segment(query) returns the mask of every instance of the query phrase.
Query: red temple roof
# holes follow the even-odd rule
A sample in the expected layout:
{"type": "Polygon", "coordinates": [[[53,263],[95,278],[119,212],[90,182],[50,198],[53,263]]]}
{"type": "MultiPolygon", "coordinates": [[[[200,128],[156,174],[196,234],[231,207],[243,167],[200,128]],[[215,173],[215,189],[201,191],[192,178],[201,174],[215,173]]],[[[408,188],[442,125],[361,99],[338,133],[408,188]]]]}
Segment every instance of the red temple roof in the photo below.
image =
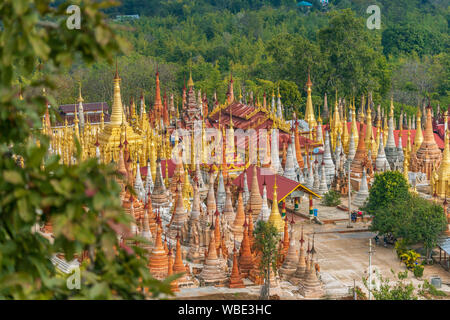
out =
{"type": "MultiPolygon", "coordinates": [[[[409,130],[411,132],[411,144],[414,144],[414,140],[416,132],[416,130],[410,129],[410,130],[405,129],[403,130],[402,131],[402,147],[406,147],[407,143],[408,133],[409,130]]],[[[440,136],[441,132],[437,133],[434,132],[434,135],[436,143],[440,149],[444,149],[444,142],[442,138],[440,136]]],[[[394,130],[394,136],[396,144],[397,145],[398,145],[399,133],[400,130],[394,130]]],[[[375,139],[377,132],[377,128],[373,126],[372,125],[373,135],[372,135],[375,139]]],[[[351,128],[351,122],[347,122],[347,125],[349,134],[350,134],[351,128]]],[[[358,133],[359,132],[361,123],[357,122],[358,133]]],[[[324,126],[324,130],[329,128],[328,124],[324,126]]],[[[367,126],[366,124],[362,124],[364,126],[364,130],[365,132],[367,126]]],[[[443,132],[443,128],[442,127],[442,132],[443,132]]],[[[442,134],[443,137],[443,133],[442,134]]]]}
{"type": "MultiPolygon", "coordinates": [[[[173,176],[176,167],[176,163],[172,160],[161,160],[161,169],[163,178],[165,178],[166,173],[165,166],[166,168],[166,163],[168,164],[168,168],[169,178],[173,176]]],[[[142,177],[146,177],[147,175],[147,164],[145,163],[146,164],[141,164],[140,171],[141,171],[141,175],[142,177]]]]}
{"type": "MultiPolygon", "coordinates": [[[[276,181],[277,179],[277,197],[279,202],[286,198],[290,194],[297,189],[300,189],[305,192],[311,194],[318,198],[322,198],[312,191],[301,184],[297,182],[277,174],[276,181]]],[[[262,197],[263,187],[264,180],[266,184],[267,193],[267,197],[269,200],[273,200],[273,188],[275,180],[275,176],[270,168],[263,168],[257,167],[259,189],[262,197]]],[[[246,172],[247,172],[247,181],[249,190],[251,190],[251,183],[253,176],[253,166],[255,165],[250,165],[246,172]]],[[[239,186],[243,186],[244,172],[242,172],[238,177],[233,180],[233,184],[239,186]]]]}

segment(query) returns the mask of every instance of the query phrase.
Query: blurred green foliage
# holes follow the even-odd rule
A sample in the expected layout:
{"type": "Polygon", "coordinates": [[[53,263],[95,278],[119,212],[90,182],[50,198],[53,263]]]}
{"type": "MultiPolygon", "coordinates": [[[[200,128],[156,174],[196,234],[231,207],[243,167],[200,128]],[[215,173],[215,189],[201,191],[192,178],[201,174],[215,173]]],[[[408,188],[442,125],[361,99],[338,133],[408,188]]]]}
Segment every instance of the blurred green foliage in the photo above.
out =
{"type": "MultiPolygon", "coordinates": [[[[119,245],[118,235],[127,233],[131,219],[122,209],[119,197],[120,188],[115,180],[118,176],[113,165],[100,165],[93,159],[69,166],[61,165],[57,156],[48,156],[49,139],[41,133],[41,118],[45,112],[47,99],[51,105],[55,105],[55,99],[51,94],[43,95],[42,88],[55,88],[55,81],[75,60],[90,64],[96,61],[104,60],[111,63],[115,54],[124,50],[124,42],[105,21],[101,10],[112,3],[93,1],[73,1],[69,4],[79,4],[81,11],[81,29],[69,30],[66,25],[68,3],[53,7],[50,0],[5,0],[0,3],[1,28],[0,39],[0,245],[0,299],[143,299],[148,295],[141,289],[145,287],[156,297],[161,293],[170,294],[170,279],[163,282],[155,280],[149,273],[143,249],[119,245]],[[81,269],[81,289],[69,290],[63,277],[58,274],[50,260],[53,254],[63,254],[67,261],[87,251],[88,258],[81,269]],[[53,228],[53,237],[51,241],[35,230],[50,221],[53,228]],[[19,100],[19,91],[25,99],[19,100]],[[23,158],[24,168],[19,164],[23,158]]],[[[80,159],[79,146],[73,155],[80,159]]]]}

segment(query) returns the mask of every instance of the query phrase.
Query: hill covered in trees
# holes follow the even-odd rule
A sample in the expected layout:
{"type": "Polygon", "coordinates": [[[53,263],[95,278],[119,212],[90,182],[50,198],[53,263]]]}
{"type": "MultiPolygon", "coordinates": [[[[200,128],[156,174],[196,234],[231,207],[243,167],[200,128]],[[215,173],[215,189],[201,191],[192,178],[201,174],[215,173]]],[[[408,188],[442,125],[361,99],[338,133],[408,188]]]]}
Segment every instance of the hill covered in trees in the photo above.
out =
{"type": "MultiPolygon", "coordinates": [[[[149,105],[153,101],[154,75],[157,64],[161,75],[162,90],[179,95],[190,66],[196,87],[207,93],[209,100],[215,90],[223,102],[227,88],[227,81],[232,70],[236,90],[246,92],[252,91],[261,98],[264,92],[270,95],[279,87],[284,105],[291,111],[304,112],[306,73],[310,68],[313,85],[313,104],[322,107],[324,92],[333,97],[336,91],[349,99],[356,97],[357,104],[362,94],[372,91],[375,102],[386,108],[392,93],[397,107],[403,106],[410,115],[416,106],[422,104],[425,97],[429,98],[436,109],[438,102],[443,109],[449,105],[449,42],[448,29],[449,13],[448,0],[381,0],[329,1],[328,7],[322,7],[320,1],[312,0],[313,7],[309,9],[298,7],[296,1],[280,0],[193,0],[189,1],[171,0],[122,0],[122,6],[104,11],[119,28],[119,32],[130,44],[129,53],[118,58],[124,100],[128,102],[131,97],[138,98],[142,88],[149,105]],[[369,30],[366,26],[367,6],[378,4],[381,10],[381,30],[369,30]],[[140,14],[139,19],[118,22],[113,19],[122,14],[140,14]]],[[[95,64],[89,67],[80,64],[74,66],[60,82],[57,95],[60,103],[74,102],[77,91],[76,81],[82,80],[85,99],[90,101],[111,100],[113,67],[103,64],[95,64]]]]}

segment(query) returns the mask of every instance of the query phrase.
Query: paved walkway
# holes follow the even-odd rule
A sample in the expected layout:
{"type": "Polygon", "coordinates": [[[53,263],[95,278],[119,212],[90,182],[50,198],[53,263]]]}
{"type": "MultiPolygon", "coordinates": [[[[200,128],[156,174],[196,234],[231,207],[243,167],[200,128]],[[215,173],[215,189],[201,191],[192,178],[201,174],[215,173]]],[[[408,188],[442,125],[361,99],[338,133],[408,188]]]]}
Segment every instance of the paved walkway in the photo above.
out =
{"type": "MultiPolygon", "coordinates": [[[[314,199],[313,202],[314,208],[318,209],[318,217],[321,221],[332,220],[339,220],[348,219],[348,211],[344,211],[335,207],[331,207],[325,206],[321,204],[321,200],[314,199]]],[[[309,215],[309,200],[305,198],[302,198],[299,206],[301,215],[305,217],[309,215]]],[[[340,203],[347,206],[348,202],[348,198],[341,198],[342,202],[340,203]]],[[[287,207],[293,209],[293,206],[289,203],[287,203],[287,207]]],[[[352,210],[355,209],[352,205],[352,210]]]]}
{"type": "MultiPolygon", "coordinates": [[[[347,212],[334,208],[324,207],[318,204],[320,220],[329,219],[335,219],[337,222],[320,225],[295,215],[294,236],[298,247],[302,226],[304,231],[305,240],[311,239],[314,232],[314,243],[316,252],[315,261],[320,264],[321,278],[324,284],[327,298],[336,298],[347,296],[354,283],[365,291],[362,278],[368,276],[369,255],[369,239],[375,237],[374,233],[367,230],[371,222],[361,222],[353,223],[353,228],[347,229],[348,220],[340,220],[348,217],[347,212]]],[[[396,280],[390,270],[393,269],[396,274],[406,270],[405,266],[399,260],[393,247],[384,248],[382,245],[377,247],[372,240],[374,252],[372,259],[373,270],[377,271],[385,278],[396,280]]],[[[249,280],[245,279],[245,283],[248,287],[241,289],[206,287],[191,289],[183,289],[177,294],[177,298],[208,295],[220,293],[237,293],[241,292],[259,296],[260,286],[253,285],[249,280]]],[[[443,283],[441,290],[447,292],[450,300],[450,274],[438,265],[425,266],[423,279],[430,280],[430,276],[440,276],[443,283]]],[[[287,282],[280,282],[278,287],[271,289],[271,294],[276,294],[282,299],[304,299],[295,291],[299,289],[287,282]]],[[[412,281],[415,286],[424,282],[416,279],[410,271],[407,281],[412,281]]],[[[302,212],[309,212],[304,209],[308,204],[305,200],[301,207],[302,212]]],[[[290,220],[291,214],[287,213],[290,220]]]]}

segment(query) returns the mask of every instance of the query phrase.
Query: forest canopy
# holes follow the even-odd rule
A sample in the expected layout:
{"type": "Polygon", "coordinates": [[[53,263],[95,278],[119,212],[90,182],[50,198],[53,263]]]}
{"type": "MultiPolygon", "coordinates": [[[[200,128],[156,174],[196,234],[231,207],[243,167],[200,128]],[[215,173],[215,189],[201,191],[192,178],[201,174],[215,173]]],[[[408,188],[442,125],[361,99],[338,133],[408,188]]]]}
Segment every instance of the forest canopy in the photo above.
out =
{"type": "MultiPolygon", "coordinates": [[[[159,69],[163,92],[174,93],[176,100],[180,100],[181,89],[190,69],[196,87],[207,93],[209,101],[216,90],[220,101],[224,101],[231,71],[237,91],[252,92],[261,99],[264,92],[270,95],[280,87],[283,103],[288,111],[304,112],[307,73],[310,69],[313,85],[313,105],[322,108],[324,94],[334,97],[335,92],[349,100],[354,96],[358,104],[361,96],[372,92],[375,103],[387,108],[392,94],[397,108],[404,107],[408,114],[429,98],[434,109],[439,105],[443,109],[449,105],[449,42],[448,29],[449,11],[448,2],[439,0],[355,1],[342,0],[330,1],[325,8],[319,0],[312,0],[313,8],[305,9],[297,6],[297,1],[283,0],[231,0],[186,0],[123,0],[121,6],[105,10],[111,22],[121,27],[120,33],[130,44],[128,52],[117,59],[122,80],[122,93],[125,104],[144,93],[148,105],[152,105],[155,81],[154,74],[159,69]],[[366,28],[367,7],[376,3],[381,8],[381,30],[366,28]],[[137,15],[138,19],[116,20],[117,15],[137,15]]],[[[77,96],[77,82],[82,81],[85,101],[111,101],[113,66],[99,63],[89,66],[79,63],[68,69],[55,94],[59,103],[74,103],[77,96]]]]}

